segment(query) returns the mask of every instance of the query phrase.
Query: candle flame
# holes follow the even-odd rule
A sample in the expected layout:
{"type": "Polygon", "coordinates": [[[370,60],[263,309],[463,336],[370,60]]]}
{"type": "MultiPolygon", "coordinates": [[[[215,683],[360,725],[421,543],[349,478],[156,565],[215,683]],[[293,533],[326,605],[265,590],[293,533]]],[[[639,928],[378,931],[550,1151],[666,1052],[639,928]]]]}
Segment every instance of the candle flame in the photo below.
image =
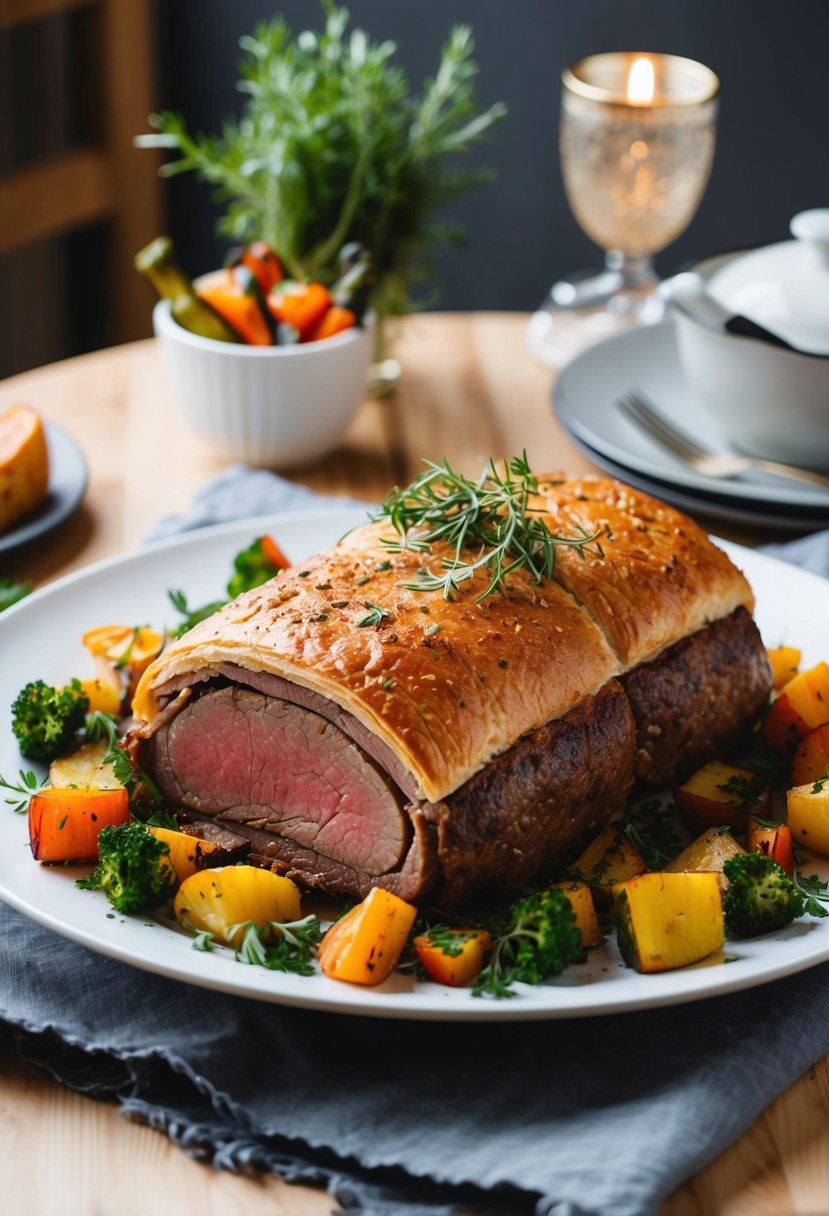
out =
{"type": "Polygon", "coordinates": [[[654,68],[651,60],[644,56],[640,56],[634,61],[630,68],[627,85],[627,99],[630,104],[639,105],[649,105],[653,102],[655,87],[654,68]]]}

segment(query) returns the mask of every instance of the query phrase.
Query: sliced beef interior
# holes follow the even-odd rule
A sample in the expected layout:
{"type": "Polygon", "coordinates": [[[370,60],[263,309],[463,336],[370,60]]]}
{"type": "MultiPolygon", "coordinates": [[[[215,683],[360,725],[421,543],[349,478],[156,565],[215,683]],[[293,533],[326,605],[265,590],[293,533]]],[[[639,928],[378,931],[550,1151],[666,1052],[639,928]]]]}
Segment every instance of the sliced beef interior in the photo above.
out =
{"type": "Polygon", "coordinates": [[[276,832],[300,845],[376,877],[396,867],[410,844],[411,828],[392,782],[351,740],[329,722],[306,709],[247,688],[228,686],[208,690],[188,704],[151,741],[152,769],[162,794],[174,803],[230,821],[276,832]]]}

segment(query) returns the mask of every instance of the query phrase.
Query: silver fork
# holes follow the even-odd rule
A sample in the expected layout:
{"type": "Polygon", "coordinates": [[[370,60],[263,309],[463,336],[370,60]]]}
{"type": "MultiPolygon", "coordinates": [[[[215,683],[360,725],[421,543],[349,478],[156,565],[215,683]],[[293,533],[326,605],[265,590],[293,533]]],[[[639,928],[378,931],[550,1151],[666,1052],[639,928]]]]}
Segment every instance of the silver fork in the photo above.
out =
{"type": "Polygon", "coordinates": [[[673,425],[640,391],[627,393],[616,402],[625,415],[675,455],[704,476],[719,479],[733,478],[750,469],[757,469],[783,477],[829,489],[829,477],[819,473],[774,461],[722,452],[713,452],[700,446],[696,441],[673,425]]]}

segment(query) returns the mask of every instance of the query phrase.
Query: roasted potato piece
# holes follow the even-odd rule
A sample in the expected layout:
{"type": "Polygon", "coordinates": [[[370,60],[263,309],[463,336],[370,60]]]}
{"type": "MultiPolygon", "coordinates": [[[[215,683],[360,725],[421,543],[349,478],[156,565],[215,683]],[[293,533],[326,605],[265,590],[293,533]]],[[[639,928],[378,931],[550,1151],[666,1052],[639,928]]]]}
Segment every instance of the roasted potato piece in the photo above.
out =
{"type": "Polygon", "coordinates": [[[207,868],[221,860],[226,860],[226,853],[217,845],[180,831],[150,825],[148,830],[169,847],[169,858],[180,884],[196,872],[207,868]]]}
{"type": "Polygon", "coordinates": [[[727,881],[722,874],[722,868],[725,861],[734,856],[745,852],[728,830],[724,831],[720,828],[709,828],[699,836],[669,863],[663,867],[664,872],[679,873],[716,871],[720,873],[723,888],[727,887],[727,881]]]}
{"type": "Polygon", "coordinates": [[[683,818],[692,831],[703,832],[706,828],[727,825],[737,831],[745,831],[748,815],[768,815],[770,803],[770,785],[764,778],[749,770],[714,761],[703,766],[682,786],[674,791],[674,797],[683,818]]]}
{"type": "Polygon", "coordinates": [[[0,414],[0,533],[4,532],[41,502],[48,489],[49,467],[48,451],[42,422],[36,411],[25,405],[12,405],[0,414]]]}
{"type": "Polygon", "coordinates": [[[788,824],[794,841],[824,855],[829,855],[829,778],[821,781],[792,788],[787,793],[787,812],[788,824]]]}
{"type": "Polygon", "coordinates": [[[49,771],[49,784],[54,788],[67,788],[78,787],[104,789],[121,789],[122,785],[115,776],[112,764],[103,762],[109,746],[102,741],[86,743],[75,751],[52,761],[49,771]]]}
{"type": "Polygon", "coordinates": [[[558,882],[552,885],[564,893],[571,905],[577,926],[581,934],[581,945],[585,948],[597,946],[603,941],[603,935],[596,912],[591,888],[585,883],[577,881],[558,882]]]}
{"type": "Polygon", "coordinates": [[[207,930],[219,941],[238,947],[244,935],[245,925],[254,923],[268,935],[270,922],[292,922],[301,917],[299,889],[292,881],[266,870],[242,864],[198,871],[182,882],[174,902],[174,912],[179,923],[199,931],[207,930]]]}
{"type": "Polygon", "coordinates": [[[643,874],[615,887],[613,893],[619,947],[626,965],[646,973],[660,972],[679,968],[704,958],[724,945],[724,924],[719,873],[710,871],[699,873],[673,873],[659,872],[643,874]]]}
{"type": "Polygon", "coordinates": [[[568,867],[568,873],[574,878],[589,884],[599,896],[609,899],[613,886],[644,872],[647,867],[638,851],[618,826],[611,824],[606,827],[591,843],[577,860],[568,867]]]}

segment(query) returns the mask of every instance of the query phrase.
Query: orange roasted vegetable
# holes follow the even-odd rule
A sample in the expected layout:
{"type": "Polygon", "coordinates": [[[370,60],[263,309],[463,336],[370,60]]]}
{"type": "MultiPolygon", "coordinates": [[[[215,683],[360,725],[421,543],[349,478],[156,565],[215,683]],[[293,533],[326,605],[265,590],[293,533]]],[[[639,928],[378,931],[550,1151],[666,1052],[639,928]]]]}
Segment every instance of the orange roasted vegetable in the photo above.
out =
{"type": "Polygon", "coordinates": [[[768,746],[781,755],[791,757],[797,749],[800,741],[809,732],[809,727],[797,711],[784,691],[774,700],[761,726],[761,735],[768,746]]]}
{"type": "Polygon", "coordinates": [[[256,241],[244,248],[241,257],[241,263],[248,268],[255,277],[264,296],[268,294],[284,277],[283,269],[277,256],[267,243],[263,241],[256,241]]]}
{"type": "Polygon", "coordinates": [[[486,954],[492,947],[492,940],[488,930],[454,929],[448,931],[437,940],[428,934],[416,936],[413,943],[420,962],[431,977],[439,983],[452,987],[463,986],[476,977],[483,968],[486,954]]]}
{"type": "Polygon", "coordinates": [[[797,675],[786,684],[783,691],[795,711],[811,730],[829,720],[829,664],[822,662],[797,675]]]}
{"type": "Polygon", "coordinates": [[[356,316],[350,309],[334,305],[327,310],[321,318],[301,339],[306,342],[315,341],[333,336],[355,326],[356,322],[356,316]]]}
{"type": "Polygon", "coordinates": [[[222,857],[226,855],[216,844],[173,829],[151,826],[147,829],[158,839],[169,847],[169,860],[173,867],[179,884],[198,871],[209,867],[211,863],[211,855],[222,857]]]}
{"type": "Polygon", "coordinates": [[[267,296],[267,305],[272,315],[278,322],[292,327],[299,333],[300,341],[308,341],[308,334],[317,324],[332,305],[331,295],[325,286],[317,282],[305,283],[285,281],[267,296]]]}
{"type": "Polygon", "coordinates": [[[208,303],[234,330],[247,343],[253,345],[268,346],[273,344],[271,329],[263,309],[261,293],[256,279],[246,267],[234,267],[231,272],[221,271],[201,277],[196,286],[198,296],[208,303]]]}
{"type": "Polygon", "coordinates": [[[113,689],[126,685],[129,701],[142,674],[163,648],[163,636],[159,632],[143,626],[110,625],[98,627],[85,632],[82,639],[84,645],[95,658],[99,681],[113,689]]]}
{"type": "Polygon", "coordinates": [[[270,565],[277,570],[290,568],[291,563],[281,548],[272,536],[266,534],[261,537],[260,541],[263,555],[270,565]]]}
{"type": "Polygon", "coordinates": [[[792,785],[796,786],[818,781],[829,773],[829,721],[816,727],[803,738],[795,753],[792,765],[792,785]]]}
{"type": "Polygon", "coordinates": [[[46,495],[49,475],[49,456],[42,422],[35,410],[25,405],[12,405],[0,414],[0,534],[39,504],[46,495]]]}
{"type": "Polygon", "coordinates": [[[754,772],[713,760],[695,772],[683,785],[674,791],[674,798],[684,819],[693,831],[702,832],[709,827],[727,825],[738,832],[746,829],[748,815],[768,815],[770,801],[770,786],[765,779],[754,772]]]}
{"type": "Polygon", "coordinates": [[[118,716],[121,712],[124,688],[121,679],[99,678],[80,680],[81,689],[89,702],[89,713],[99,712],[114,716],[118,716]]]}
{"type": "Polygon", "coordinates": [[[318,956],[321,969],[328,977],[364,985],[376,985],[386,979],[396,966],[416,916],[416,908],[388,891],[377,887],[372,889],[367,897],[348,912],[327,931],[320,945],[318,956]]]}
{"type": "Polygon", "coordinates": [[[33,857],[42,862],[87,861],[98,860],[98,836],[103,826],[129,823],[130,813],[126,788],[106,789],[76,787],[72,788],[46,788],[33,794],[29,806],[29,834],[33,857]]]}
{"type": "Polygon", "coordinates": [[[746,837],[747,850],[764,854],[776,862],[790,875],[794,873],[794,862],[791,832],[789,826],[785,824],[749,818],[746,837]]]}
{"type": "Polygon", "coordinates": [[[772,672],[772,681],[774,690],[781,690],[787,682],[797,674],[801,657],[801,650],[786,645],[767,650],[767,652],[772,672]]]}

